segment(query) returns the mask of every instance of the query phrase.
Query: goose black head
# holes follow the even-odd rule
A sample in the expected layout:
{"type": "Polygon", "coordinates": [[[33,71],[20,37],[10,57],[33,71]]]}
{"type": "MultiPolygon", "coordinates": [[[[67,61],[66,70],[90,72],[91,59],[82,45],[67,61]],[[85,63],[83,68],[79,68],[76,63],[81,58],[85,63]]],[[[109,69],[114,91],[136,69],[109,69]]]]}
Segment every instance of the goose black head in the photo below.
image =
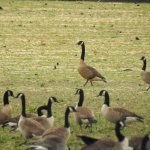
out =
{"type": "Polygon", "coordinates": [[[13,91],[9,90],[8,89],[5,93],[9,96],[15,97],[14,96],[13,91]]]}
{"type": "Polygon", "coordinates": [[[20,98],[25,97],[24,93],[18,93],[16,97],[14,98],[20,98]]]}
{"type": "Polygon", "coordinates": [[[74,108],[76,107],[70,106],[68,106],[69,111],[72,112],[76,112],[78,111],[74,108]]]}
{"type": "Polygon", "coordinates": [[[52,103],[56,102],[59,103],[57,99],[55,98],[57,97],[53,97],[53,96],[49,98],[48,103],[51,102],[52,103]]]}
{"type": "Polygon", "coordinates": [[[125,127],[125,123],[122,121],[118,121],[116,124],[117,127],[121,129],[123,129],[125,127]]]}
{"type": "Polygon", "coordinates": [[[83,41],[79,41],[75,44],[79,45],[83,45],[85,43],[83,41]]]}
{"type": "Polygon", "coordinates": [[[83,90],[81,89],[77,89],[75,95],[83,93],[83,90]]]}
{"type": "Polygon", "coordinates": [[[143,56],[139,59],[141,60],[145,60],[146,59],[145,56],[143,56]]]}
{"type": "Polygon", "coordinates": [[[100,96],[104,96],[109,93],[105,90],[101,90],[97,96],[97,97],[100,96]]]}

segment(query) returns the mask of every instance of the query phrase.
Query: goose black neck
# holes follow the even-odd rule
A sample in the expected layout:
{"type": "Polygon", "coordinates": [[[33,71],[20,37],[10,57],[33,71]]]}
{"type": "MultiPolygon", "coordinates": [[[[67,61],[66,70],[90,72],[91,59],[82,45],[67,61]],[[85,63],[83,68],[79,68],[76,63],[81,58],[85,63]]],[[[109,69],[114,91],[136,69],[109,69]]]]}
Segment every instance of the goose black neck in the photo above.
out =
{"type": "Polygon", "coordinates": [[[25,96],[23,95],[21,96],[22,106],[22,112],[21,113],[23,117],[26,117],[26,109],[25,96]]]}
{"type": "Polygon", "coordinates": [[[52,108],[52,102],[49,102],[47,106],[47,116],[48,118],[52,116],[52,111],[51,106],[52,108]]]}
{"type": "Polygon", "coordinates": [[[3,104],[5,105],[9,104],[9,97],[7,92],[5,92],[3,98],[3,104]]]}
{"type": "Polygon", "coordinates": [[[65,114],[65,122],[64,126],[65,128],[69,128],[70,127],[69,116],[70,111],[69,108],[67,108],[65,114]]]}
{"type": "Polygon", "coordinates": [[[83,91],[80,91],[79,98],[78,106],[82,106],[83,104],[84,99],[84,95],[83,91]]]}
{"type": "Polygon", "coordinates": [[[105,103],[108,107],[109,105],[109,95],[106,91],[104,99],[104,105],[105,103]]]}
{"type": "Polygon", "coordinates": [[[143,61],[143,65],[142,70],[145,71],[146,71],[146,65],[147,63],[145,58],[143,61]]]}
{"type": "Polygon", "coordinates": [[[125,136],[120,132],[121,128],[120,130],[121,127],[120,124],[117,123],[115,128],[115,132],[119,142],[122,142],[125,138],[125,136]]]}
{"type": "Polygon", "coordinates": [[[37,110],[38,117],[39,116],[43,116],[43,114],[42,110],[45,109],[43,110],[47,110],[47,106],[40,106],[37,110]]]}
{"type": "Polygon", "coordinates": [[[81,58],[84,62],[85,50],[85,45],[83,41],[83,44],[81,45],[82,49],[81,58]]]}
{"type": "Polygon", "coordinates": [[[147,150],[147,149],[146,146],[147,148],[147,143],[149,139],[148,134],[147,134],[143,137],[141,145],[141,150],[147,150]]]}

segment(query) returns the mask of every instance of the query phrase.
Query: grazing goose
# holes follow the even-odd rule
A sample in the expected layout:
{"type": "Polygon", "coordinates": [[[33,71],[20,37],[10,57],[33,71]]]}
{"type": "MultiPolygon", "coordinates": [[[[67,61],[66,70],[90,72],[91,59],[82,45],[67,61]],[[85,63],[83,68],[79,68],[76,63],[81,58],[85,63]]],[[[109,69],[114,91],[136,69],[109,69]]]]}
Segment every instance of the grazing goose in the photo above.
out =
{"type": "Polygon", "coordinates": [[[32,138],[34,136],[39,136],[43,134],[45,130],[43,126],[39,123],[31,118],[27,118],[26,111],[26,104],[25,95],[22,93],[17,93],[19,94],[15,97],[17,98],[21,98],[22,105],[22,109],[20,118],[18,124],[19,129],[24,137],[27,138],[32,138]]]}
{"type": "Polygon", "coordinates": [[[102,90],[102,92],[101,90],[98,96],[104,96],[104,103],[101,109],[101,112],[104,117],[109,121],[113,123],[116,123],[118,121],[122,121],[124,120],[126,122],[134,121],[138,121],[143,122],[143,117],[142,117],[138,115],[133,112],[131,112],[123,108],[114,108],[110,107],[109,100],[109,95],[107,91],[106,90],[102,90]]]}
{"type": "Polygon", "coordinates": [[[64,142],[60,137],[53,135],[52,136],[46,139],[42,142],[39,143],[39,146],[38,144],[29,146],[26,150],[70,150],[66,144],[65,142],[64,144],[64,142]]]}
{"type": "Polygon", "coordinates": [[[129,145],[135,149],[133,150],[150,150],[150,135],[147,134],[143,136],[135,136],[130,138],[129,141],[129,145]]]}
{"type": "Polygon", "coordinates": [[[75,114],[74,112],[76,120],[79,125],[80,125],[80,129],[82,130],[82,124],[86,122],[87,124],[88,122],[88,126],[89,124],[92,130],[92,123],[96,123],[97,121],[95,117],[93,112],[89,109],[86,107],[82,107],[84,100],[84,93],[83,89],[77,89],[76,93],[74,94],[79,94],[79,101],[76,107],[77,112],[75,114]]]}
{"type": "Polygon", "coordinates": [[[82,51],[80,61],[78,68],[78,71],[81,76],[87,80],[84,85],[85,86],[88,82],[89,81],[91,82],[91,86],[92,84],[93,86],[92,81],[102,81],[106,82],[106,79],[94,68],[85,64],[84,60],[85,54],[85,45],[83,41],[79,41],[78,43],[77,41],[77,45],[80,45],[82,47],[82,51]]]}
{"type": "Polygon", "coordinates": [[[118,142],[115,141],[109,138],[102,138],[98,139],[85,136],[81,135],[77,136],[79,138],[87,145],[80,149],[83,150],[133,150],[133,148],[129,147],[129,142],[127,138],[120,132],[121,128],[124,127],[124,123],[121,121],[119,122],[117,122],[115,126],[115,133],[118,140],[118,142]]]}
{"type": "MultiPolygon", "coordinates": [[[[30,119],[33,119],[41,124],[45,129],[49,129],[49,128],[53,127],[54,121],[54,116],[53,118],[52,113],[51,106],[52,108],[52,103],[57,102],[58,104],[58,100],[54,97],[50,97],[48,100],[48,103],[46,107],[47,111],[47,118],[45,117],[40,116],[32,118],[30,119]]],[[[44,109],[44,106],[43,107],[44,109]]]]}
{"type": "Polygon", "coordinates": [[[140,74],[142,78],[145,83],[149,84],[149,88],[146,90],[149,90],[150,86],[150,72],[147,72],[146,69],[147,62],[145,56],[142,56],[140,60],[144,61],[143,62],[143,66],[140,74]]]}
{"type": "Polygon", "coordinates": [[[35,148],[36,146],[36,149],[40,148],[44,150],[48,149],[53,150],[68,150],[67,146],[66,144],[70,136],[70,127],[69,116],[70,112],[76,112],[76,109],[74,107],[70,106],[69,105],[66,109],[65,114],[65,118],[64,127],[54,128],[53,128],[46,130],[38,141],[33,142],[33,145],[29,146],[28,149],[29,150],[31,150],[31,148],[35,148]]]}
{"type": "Polygon", "coordinates": [[[0,124],[2,124],[11,118],[12,108],[10,104],[9,103],[9,98],[10,96],[14,97],[13,92],[10,90],[6,90],[8,91],[5,91],[3,98],[3,105],[4,105],[0,110],[0,124]]]}

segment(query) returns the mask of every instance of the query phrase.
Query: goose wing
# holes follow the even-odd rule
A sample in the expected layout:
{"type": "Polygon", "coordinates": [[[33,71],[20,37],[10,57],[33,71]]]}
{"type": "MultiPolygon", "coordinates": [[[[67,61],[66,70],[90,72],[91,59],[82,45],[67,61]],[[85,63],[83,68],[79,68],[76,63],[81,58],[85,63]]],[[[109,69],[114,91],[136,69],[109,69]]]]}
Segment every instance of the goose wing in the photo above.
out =
{"type": "Polygon", "coordinates": [[[105,76],[104,78],[100,73],[101,72],[99,72],[94,68],[88,65],[87,66],[87,67],[90,71],[91,72],[90,76],[92,76],[90,78],[98,77],[105,80],[105,76]]]}
{"type": "Polygon", "coordinates": [[[44,130],[43,126],[41,126],[41,124],[36,121],[29,118],[27,118],[23,120],[19,123],[19,128],[23,129],[23,133],[25,130],[25,132],[30,133],[33,135],[39,136],[43,134],[44,130]]]}

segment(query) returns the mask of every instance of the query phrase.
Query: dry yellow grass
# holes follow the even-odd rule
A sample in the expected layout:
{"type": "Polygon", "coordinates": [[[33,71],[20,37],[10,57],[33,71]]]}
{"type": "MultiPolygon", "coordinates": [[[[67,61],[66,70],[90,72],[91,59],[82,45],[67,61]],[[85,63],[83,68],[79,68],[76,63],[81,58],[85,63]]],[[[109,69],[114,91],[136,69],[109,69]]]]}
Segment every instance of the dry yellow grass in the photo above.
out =
{"type": "MultiPolygon", "coordinates": [[[[32,1],[21,1],[1,0],[0,6],[4,9],[0,11],[0,94],[1,100],[5,89],[12,89],[16,95],[19,92],[25,92],[27,99],[27,111],[34,111],[40,105],[47,102],[48,96],[56,96],[61,101],[60,105],[55,105],[53,109],[54,113],[56,126],[59,126],[63,124],[64,111],[67,105],[74,105],[78,102],[78,97],[74,96],[75,88],[83,88],[84,80],[78,74],[76,69],[80,58],[81,48],[74,44],[79,40],[84,40],[87,51],[85,59],[86,63],[96,67],[108,80],[107,84],[100,82],[95,82],[92,88],[89,83],[84,89],[86,99],[84,104],[95,111],[98,122],[94,129],[93,133],[89,133],[88,130],[84,130],[82,134],[98,137],[110,136],[114,138],[113,125],[106,121],[99,113],[103,100],[95,97],[100,90],[105,89],[109,91],[111,100],[111,105],[125,107],[142,115],[145,119],[145,124],[133,123],[124,131],[125,135],[129,136],[150,132],[150,109],[150,105],[149,101],[150,97],[150,93],[146,91],[147,86],[141,80],[139,74],[141,69],[142,63],[139,59],[142,55],[146,55],[148,62],[148,69],[150,62],[150,4],[117,3],[84,2],[32,1]],[[55,65],[58,69],[53,69],[55,65]]],[[[4,131],[0,128],[0,149],[18,150],[24,147],[19,147],[15,148],[15,145],[22,140],[19,133],[10,133],[7,128],[4,131]]],[[[79,127],[75,125],[71,115],[71,130],[73,132],[68,144],[70,145],[71,150],[78,150],[81,146],[81,142],[75,139],[75,135],[80,133],[79,127]]],[[[20,102],[13,99],[11,103],[14,108],[14,116],[20,112],[20,102]]],[[[2,107],[2,100],[0,104],[2,107]]]]}

